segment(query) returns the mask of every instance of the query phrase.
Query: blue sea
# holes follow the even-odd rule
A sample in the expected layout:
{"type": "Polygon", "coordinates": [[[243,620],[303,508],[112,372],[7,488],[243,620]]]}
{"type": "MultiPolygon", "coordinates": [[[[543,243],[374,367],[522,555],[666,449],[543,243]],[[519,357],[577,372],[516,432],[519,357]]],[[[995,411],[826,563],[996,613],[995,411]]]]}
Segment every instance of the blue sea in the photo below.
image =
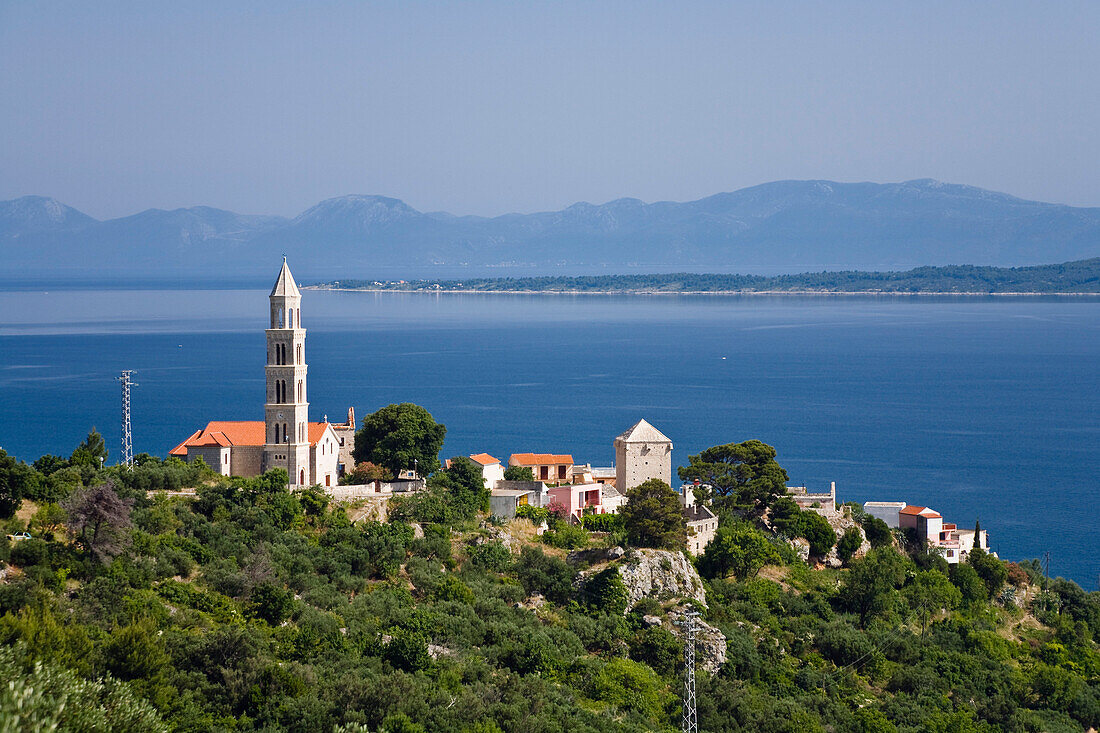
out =
{"type": "MultiPolygon", "coordinates": [[[[675,441],[674,462],[714,444],[758,438],[776,447],[792,483],[822,490],[835,480],[840,500],[899,500],[931,507],[966,528],[979,518],[1002,558],[1023,559],[1051,553],[1051,571],[1095,590],[1100,570],[1095,504],[1100,488],[1100,300],[1066,298],[512,295],[414,294],[304,291],[311,418],[342,420],[349,405],[361,416],[390,402],[419,402],[448,427],[444,454],[536,452],[572,453],[579,462],[612,465],[612,438],[643,416],[675,441]]],[[[27,290],[0,294],[0,447],[28,461],[45,452],[68,454],[94,425],[115,449],[119,441],[119,370],[136,369],[132,422],[136,451],[162,454],[210,419],[263,419],[266,290],[27,290]]]]}

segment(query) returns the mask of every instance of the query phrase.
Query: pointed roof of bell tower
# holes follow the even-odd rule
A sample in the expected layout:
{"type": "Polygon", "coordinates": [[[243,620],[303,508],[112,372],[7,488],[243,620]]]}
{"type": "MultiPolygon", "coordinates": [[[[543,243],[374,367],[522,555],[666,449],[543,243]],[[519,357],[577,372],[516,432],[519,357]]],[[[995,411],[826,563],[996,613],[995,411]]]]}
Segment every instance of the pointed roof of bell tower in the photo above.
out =
{"type": "Polygon", "coordinates": [[[300,297],[300,292],[295,283],[285,257],[277,280],[269,297],[283,296],[284,297],[300,297]]]}

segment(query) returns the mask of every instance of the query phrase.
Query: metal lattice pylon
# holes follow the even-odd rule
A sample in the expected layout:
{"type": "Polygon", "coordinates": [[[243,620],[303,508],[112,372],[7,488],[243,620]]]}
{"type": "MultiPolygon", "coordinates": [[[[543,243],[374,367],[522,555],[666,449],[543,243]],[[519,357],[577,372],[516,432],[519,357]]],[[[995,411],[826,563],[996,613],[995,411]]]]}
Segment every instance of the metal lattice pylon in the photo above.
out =
{"type": "Polygon", "coordinates": [[[700,615],[694,611],[690,611],[685,614],[686,619],[683,623],[685,627],[685,670],[683,704],[682,729],[683,733],[698,733],[698,727],[696,705],[695,674],[695,619],[700,615]]]}
{"type": "Polygon", "coordinates": [[[130,380],[135,370],[123,370],[119,379],[121,383],[121,396],[122,400],[121,411],[121,445],[120,464],[131,469],[134,463],[131,424],[131,387],[138,386],[130,380]]]}

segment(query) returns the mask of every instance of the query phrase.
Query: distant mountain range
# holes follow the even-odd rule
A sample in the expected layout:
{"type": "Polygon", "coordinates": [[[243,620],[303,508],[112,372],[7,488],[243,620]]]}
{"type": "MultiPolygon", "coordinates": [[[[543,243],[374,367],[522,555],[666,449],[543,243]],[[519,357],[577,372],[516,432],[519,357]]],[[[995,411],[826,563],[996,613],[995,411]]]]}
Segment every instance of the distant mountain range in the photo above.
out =
{"type": "Polygon", "coordinates": [[[50,198],[30,196],[0,203],[0,270],[10,279],[181,279],[219,281],[269,277],[279,256],[286,253],[300,279],[427,277],[669,271],[779,273],[848,269],[875,270],[954,264],[1017,266],[1084,259],[1100,255],[1100,209],[1034,202],[969,186],[919,180],[891,184],[779,181],[683,203],[621,199],[600,205],[577,203],[561,211],[484,217],[419,212],[398,199],[354,194],[323,201],[294,218],[243,215],[207,207],[148,211],[102,222],[50,198]]]}

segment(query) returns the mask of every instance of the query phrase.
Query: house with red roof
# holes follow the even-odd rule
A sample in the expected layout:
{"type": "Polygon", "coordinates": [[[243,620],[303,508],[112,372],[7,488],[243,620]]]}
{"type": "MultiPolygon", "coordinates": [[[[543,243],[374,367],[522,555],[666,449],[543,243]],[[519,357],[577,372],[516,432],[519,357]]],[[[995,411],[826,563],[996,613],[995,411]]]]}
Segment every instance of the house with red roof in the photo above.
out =
{"type": "Polygon", "coordinates": [[[495,488],[498,482],[504,480],[504,468],[500,460],[486,453],[470,454],[470,459],[482,469],[482,474],[487,488],[491,489],[495,488]]]}
{"type": "Polygon", "coordinates": [[[509,466],[517,466],[530,467],[534,474],[534,480],[562,484],[571,483],[574,464],[573,456],[568,454],[551,454],[517,453],[511,455],[509,459],[509,466]]]}

